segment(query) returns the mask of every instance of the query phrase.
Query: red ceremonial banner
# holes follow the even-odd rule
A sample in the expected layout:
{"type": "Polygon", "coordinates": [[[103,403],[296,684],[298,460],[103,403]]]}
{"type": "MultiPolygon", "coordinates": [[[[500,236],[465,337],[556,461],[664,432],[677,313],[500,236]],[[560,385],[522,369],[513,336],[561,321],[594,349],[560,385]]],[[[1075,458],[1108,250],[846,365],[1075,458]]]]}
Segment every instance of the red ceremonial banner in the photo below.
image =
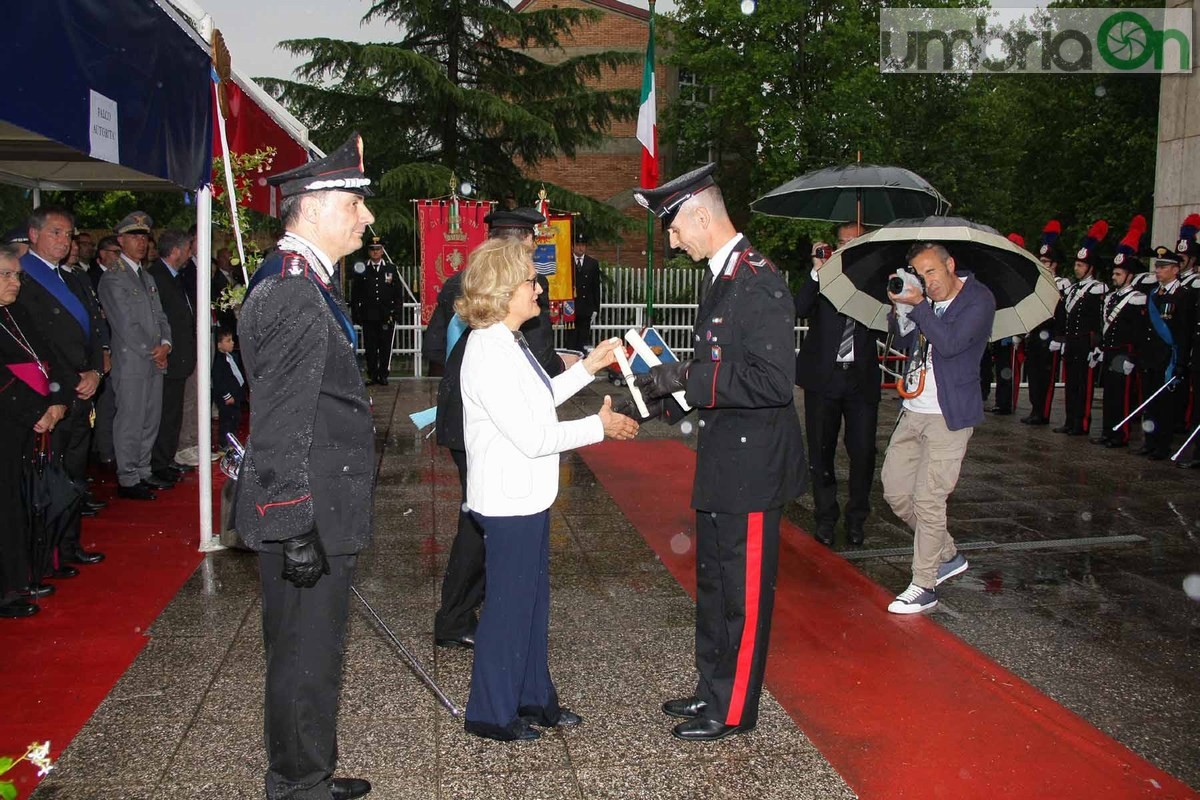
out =
{"type": "Polygon", "coordinates": [[[491,209],[491,201],[471,201],[454,198],[447,200],[418,200],[418,227],[420,243],[421,281],[421,324],[427,325],[436,305],[437,295],[448,278],[465,268],[468,254],[486,238],[487,228],[483,221],[491,209]]]}

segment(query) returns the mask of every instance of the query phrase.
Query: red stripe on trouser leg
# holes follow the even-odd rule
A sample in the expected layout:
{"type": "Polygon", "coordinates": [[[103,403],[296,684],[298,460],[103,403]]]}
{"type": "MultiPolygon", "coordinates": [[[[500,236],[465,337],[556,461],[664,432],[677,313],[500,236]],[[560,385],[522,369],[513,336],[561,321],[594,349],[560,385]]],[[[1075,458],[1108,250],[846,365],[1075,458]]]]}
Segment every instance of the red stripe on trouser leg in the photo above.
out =
{"type": "Polygon", "coordinates": [[[1059,367],[1059,362],[1058,353],[1056,352],[1051,355],[1051,364],[1050,377],[1044,401],[1042,418],[1049,419],[1059,367]]]}
{"type": "Polygon", "coordinates": [[[740,723],[751,679],[757,635],[760,600],[762,557],[763,512],[752,512],[747,515],[747,527],[745,567],[744,623],[738,652],[737,665],[725,725],[736,725],[740,723]]]}
{"type": "Polygon", "coordinates": [[[1085,434],[1089,432],[1093,406],[1095,377],[1093,368],[1089,366],[1087,372],[1087,380],[1085,394],[1085,401],[1082,416],[1082,428],[1085,434]]]}

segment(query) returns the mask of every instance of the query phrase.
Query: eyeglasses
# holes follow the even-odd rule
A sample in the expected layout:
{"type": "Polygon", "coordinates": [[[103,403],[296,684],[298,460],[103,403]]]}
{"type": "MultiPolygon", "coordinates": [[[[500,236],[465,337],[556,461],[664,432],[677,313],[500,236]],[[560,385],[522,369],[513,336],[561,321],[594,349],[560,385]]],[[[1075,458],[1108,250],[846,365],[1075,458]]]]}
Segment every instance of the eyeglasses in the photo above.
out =
{"type": "Polygon", "coordinates": [[[0,270],[0,279],[5,280],[10,280],[19,281],[23,273],[23,270],[0,270]]]}
{"type": "Polygon", "coordinates": [[[521,282],[526,283],[532,287],[536,288],[537,284],[537,275],[535,274],[534,276],[526,279],[521,282]]]}

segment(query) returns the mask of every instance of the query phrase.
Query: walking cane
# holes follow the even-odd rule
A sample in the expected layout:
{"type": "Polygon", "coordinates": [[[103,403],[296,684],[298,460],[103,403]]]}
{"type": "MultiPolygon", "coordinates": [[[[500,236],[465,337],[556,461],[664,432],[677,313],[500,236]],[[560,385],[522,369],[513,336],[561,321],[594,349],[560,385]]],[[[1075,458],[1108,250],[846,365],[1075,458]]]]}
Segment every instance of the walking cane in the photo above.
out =
{"type": "Polygon", "coordinates": [[[1183,452],[1197,435],[1200,431],[1200,425],[1198,425],[1192,432],[1187,439],[1175,454],[1171,458],[1172,461],[1177,461],[1183,452]]]}
{"type": "Polygon", "coordinates": [[[1117,430],[1126,424],[1146,407],[1160,394],[1180,380],[1176,377],[1173,377],[1164,384],[1144,401],[1131,413],[1124,419],[1112,427],[1113,432],[1117,430]]]}
{"type": "Polygon", "coordinates": [[[407,662],[410,667],[434,694],[442,705],[450,712],[453,717],[459,718],[463,716],[464,711],[452,702],[423,667],[417,658],[404,646],[355,586],[351,586],[352,591],[381,629],[407,662]]]}

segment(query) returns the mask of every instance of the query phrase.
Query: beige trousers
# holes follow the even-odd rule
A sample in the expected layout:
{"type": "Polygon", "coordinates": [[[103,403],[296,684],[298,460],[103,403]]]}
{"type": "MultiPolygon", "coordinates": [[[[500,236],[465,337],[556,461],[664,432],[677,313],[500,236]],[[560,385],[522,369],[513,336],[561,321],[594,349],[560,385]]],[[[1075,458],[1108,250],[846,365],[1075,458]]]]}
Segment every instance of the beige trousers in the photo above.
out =
{"type": "Polygon", "coordinates": [[[884,496],[894,513],[914,531],[913,583],[928,589],[935,588],[938,565],[955,557],[957,551],[946,524],[946,502],[958,482],[962,460],[974,428],[950,431],[941,415],[916,413],[905,410],[901,414],[888,446],[881,475],[884,496]]]}

